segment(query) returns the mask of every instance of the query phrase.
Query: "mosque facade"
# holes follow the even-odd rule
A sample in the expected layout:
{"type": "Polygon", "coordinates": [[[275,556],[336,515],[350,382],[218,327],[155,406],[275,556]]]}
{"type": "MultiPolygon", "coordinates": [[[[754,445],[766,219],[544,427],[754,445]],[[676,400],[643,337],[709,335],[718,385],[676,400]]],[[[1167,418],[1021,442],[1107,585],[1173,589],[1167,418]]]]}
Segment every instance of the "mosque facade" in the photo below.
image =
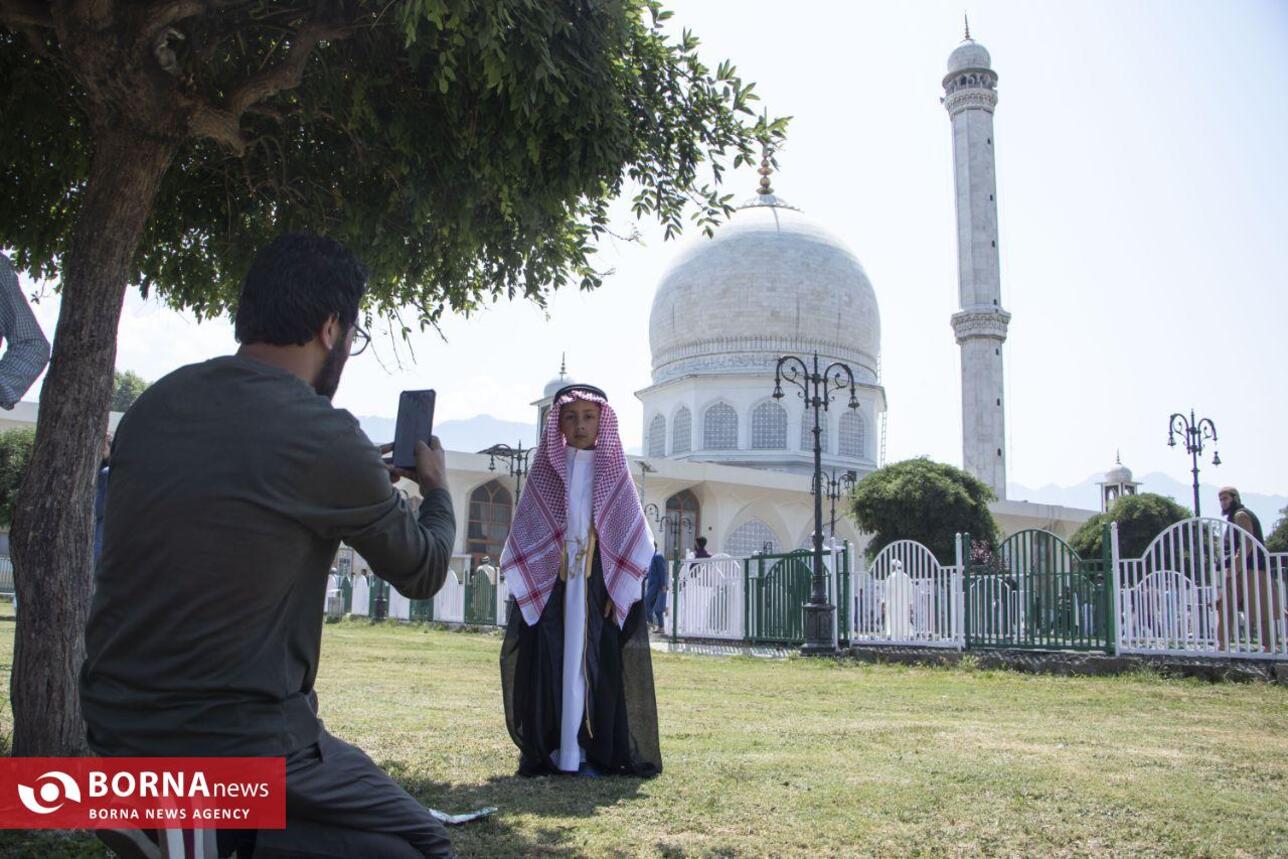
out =
{"type": "MultiPolygon", "coordinates": [[[[838,396],[823,415],[820,440],[825,474],[852,474],[858,481],[883,464],[887,398],[881,375],[881,328],[877,289],[847,244],[773,191],[767,164],[762,164],[760,187],[710,239],[694,238],[660,279],[649,319],[652,383],[636,393],[642,405],[642,455],[631,459],[659,544],[668,553],[689,551],[696,536],[706,536],[711,550],[737,556],[810,546],[813,532],[813,416],[793,386],[784,383],[782,399],[774,398],[776,364],[784,354],[846,364],[855,375],[858,409],[847,409],[847,395],[838,396]]],[[[1003,347],[1011,317],[1001,304],[993,124],[997,79],[987,50],[968,36],[949,56],[942,101],[950,120],[956,198],[959,306],[949,319],[961,353],[963,466],[998,494],[992,510],[1004,533],[1038,527],[1068,537],[1093,511],[1006,500],[1003,347]]],[[[865,538],[828,498],[824,504],[824,534],[863,547],[865,538]]],[[[555,391],[573,378],[561,371],[534,404],[540,427],[555,391]]]]}

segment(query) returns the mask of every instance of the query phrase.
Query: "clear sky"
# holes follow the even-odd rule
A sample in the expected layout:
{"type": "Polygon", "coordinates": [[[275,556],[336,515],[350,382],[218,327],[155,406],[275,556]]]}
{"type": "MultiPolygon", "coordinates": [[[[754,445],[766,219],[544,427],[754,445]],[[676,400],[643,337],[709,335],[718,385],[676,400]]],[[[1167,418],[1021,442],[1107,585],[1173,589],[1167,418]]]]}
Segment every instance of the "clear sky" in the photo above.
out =
{"type": "MultiPolygon", "coordinates": [[[[995,118],[1003,306],[1014,314],[1006,354],[1009,479],[1031,486],[1076,483],[1112,464],[1116,449],[1138,475],[1162,470],[1188,483],[1189,458],[1165,445],[1168,414],[1193,407],[1217,423],[1223,466],[1204,469],[1204,482],[1233,482],[1246,491],[1288,491],[1288,403],[1281,378],[1288,365],[1288,165],[1288,2],[1107,1],[970,3],[971,33],[992,55],[1000,99],[995,118]]],[[[864,263],[881,307],[884,379],[889,401],[888,461],[922,454],[961,464],[959,371],[949,318],[956,308],[957,279],[949,121],[939,102],[946,58],[961,39],[961,3],[672,0],[676,24],[698,32],[710,65],[730,57],[774,113],[794,116],[774,190],[843,239],[864,263]]],[[[596,294],[564,293],[553,299],[548,317],[529,305],[505,305],[445,324],[446,344],[431,333],[417,339],[415,366],[386,371],[371,353],[351,362],[335,402],[357,414],[393,416],[402,388],[437,387],[440,421],[486,413],[509,420],[534,420],[530,406],[566,351],[572,375],[605,386],[621,414],[626,444],[639,445],[643,418],[633,392],[649,384],[648,314],[656,284],[685,242],[666,242],[646,228],[643,245],[609,243],[600,256],[616,271],[596,294]]],[[[153,379],[178,366],[234,349],[229,324],[200,325],[131,294],[123,317],[117,364],[153,379]]],[[[729,177],[730,190],[750,196],[757,178],[749,171],[729,177]]],[[[51,296],[37,310],[43,327],[52,332],[58,300],[51,296]]],[[[388,366],[392,346],[386,337],[375,345],[388,366]]]]}

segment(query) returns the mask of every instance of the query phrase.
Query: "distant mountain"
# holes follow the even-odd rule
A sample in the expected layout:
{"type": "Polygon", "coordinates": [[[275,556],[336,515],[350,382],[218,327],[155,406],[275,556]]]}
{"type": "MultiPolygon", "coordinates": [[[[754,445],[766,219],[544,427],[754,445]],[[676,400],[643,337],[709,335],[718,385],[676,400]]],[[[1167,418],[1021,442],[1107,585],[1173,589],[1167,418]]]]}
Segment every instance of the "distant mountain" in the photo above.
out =
{"type": "MultiPolygon", "coordinates": [[[[1096,484],[1104,476],[1094,475],[1074,486],[1063,487],[1052,484],[1037,488],[1031,488],[1018,484],[1008,484],[1008,497],[1012,500],[1021,500],[1095,510],[1099,509],[1100,487],[1096,484]]],[[[1192,507],[1192,486],[1178,481],[1166,474],[1155,472],[1138,478],[1142,484],[1140,490],[1170,497],[1188,509],[1192,507]]],[[[1288,505],[1288,496],[1243,492],[1242,497],[1245,505],[1257,515],[1267,533],[1273,528],[1279,517],[1279,511],[1288,505]]],[[[1200,499],[1204,516],[1219,516],[1218,486],[1200,482],[1200,499]]]]}
{"type": "MultiPolygon", "coordinates": [[[[498,443],[516,444],[521,440],[525,447],[534,445],[536,430],[534,425],[500,420],[488,415],[478,415],[467,419],[446,421],[435,425],[434,432],[440,439],[447,450],[474,452],[498,443]]],[[[391,441],[394,436],[396,420],[392,418],[373,416],[359,416],[358,420],[364,431],[371,440],[376,443],[391,441]]]]}

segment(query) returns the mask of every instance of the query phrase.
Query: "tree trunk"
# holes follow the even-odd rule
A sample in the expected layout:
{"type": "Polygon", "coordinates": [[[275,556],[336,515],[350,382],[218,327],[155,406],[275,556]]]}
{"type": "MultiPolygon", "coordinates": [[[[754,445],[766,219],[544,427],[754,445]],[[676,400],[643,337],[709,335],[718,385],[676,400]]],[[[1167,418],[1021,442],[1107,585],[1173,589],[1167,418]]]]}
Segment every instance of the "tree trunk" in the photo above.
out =
{"type": "Polygon", "coordinates": [[[82,207],[62,269],[62,304],[53,342],[50,368],[41,393],[35,447],[15,505],[11,542],[18,607],[11,694],[14,722],[12,753],[16,756],[58,756],[84,753],[85,737],[77,687],[78,675],[84,656],[84,632],[92,587],[93,496],[112,386],[118,322],[132,262],[161,181],[177,150],[176,142],[148,138],[123,128],[97,128],[94,157],[82,207]]]}

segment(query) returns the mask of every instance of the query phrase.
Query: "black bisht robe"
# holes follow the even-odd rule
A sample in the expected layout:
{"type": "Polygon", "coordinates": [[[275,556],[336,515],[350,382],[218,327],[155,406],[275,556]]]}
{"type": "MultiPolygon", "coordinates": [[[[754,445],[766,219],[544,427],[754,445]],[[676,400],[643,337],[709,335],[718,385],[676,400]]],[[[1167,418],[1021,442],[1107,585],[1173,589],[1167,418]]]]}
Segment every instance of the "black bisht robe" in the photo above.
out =
{"type": "MultiPolygon", "coordinates": [[[[657,722],[657,712],[647,628],[642,600],[633,603],[620,630],[613,617],[604,618],[604,607],[609,599],[604,580],[599,549],[595,547],[588,589],[586,664],[588,687],[586,704],[591,730],[583,719],[578,738],[588,762],[602,773],[654,777],[662,771],[657,722]]],[[[508,731],[520,750],[519,775],[561,774],[549,756],[560,747],[565,583],[558,579],[537,624],[529,626],[514,601],[509,600],[507,629],[500,657],[502,688],[508,731]]]]}

